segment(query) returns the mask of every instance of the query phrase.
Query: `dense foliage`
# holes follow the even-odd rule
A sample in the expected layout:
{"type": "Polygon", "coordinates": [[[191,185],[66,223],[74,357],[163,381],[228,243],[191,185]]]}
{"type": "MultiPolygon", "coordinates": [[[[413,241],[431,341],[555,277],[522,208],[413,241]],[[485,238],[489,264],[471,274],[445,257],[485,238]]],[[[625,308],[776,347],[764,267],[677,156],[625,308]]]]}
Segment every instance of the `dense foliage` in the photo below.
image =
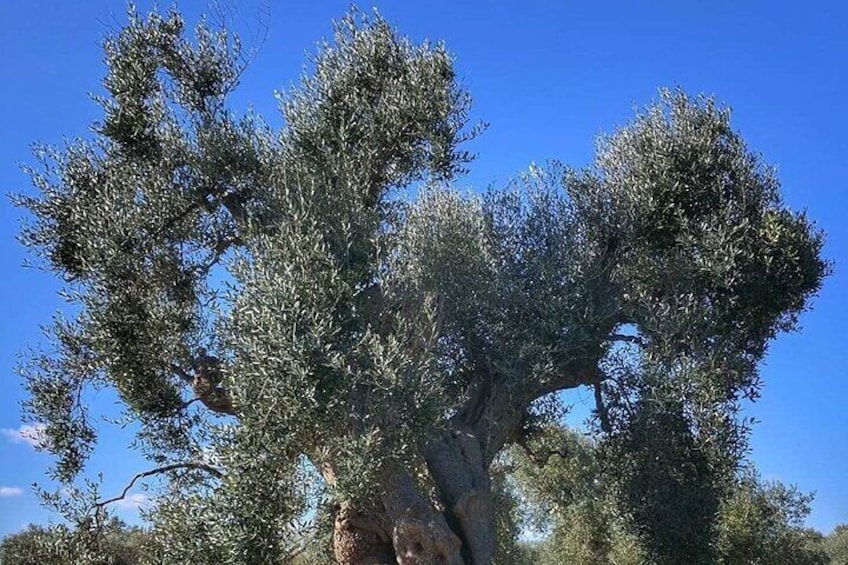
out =
{"type": "Polygon", "coordinates": [[[693,511],[692,498],[697,498],[704,490],[702,485],[676,482],[674,477],[686,475],[691,464],[686,458],[698,459],[695,453],[664,461],[664,468],[671,479],[665,483],[675,496],[666,495],[665,506],[652,506],[655,515],[644,516],[644,504],[652,504],[657,495],[649,489],[643,492],[644,502],[634,504],[633,478],[620,470],[633,462],[623,463],[615,475],[600,472],[599,466],[604,464],[604,448],[565,428],[551,427],[528,449],[510,451],[514,494],[526,501],[526,524],[543,539],[524,548],[534,556],[533,564],[647,564],[695,562],[728,565],[784,564],[803,565],[837,564],[841,562],[840,542],[844,537],[844,526],[839,526],[827,537],[804,527],[803,522],[810,512],[809,504],[812,498],[780,483],[762,481],[750,467],[738,474],[730,484],[714,485],[711,493],[719,493],[708,517],[702,510],[691,516],[685,513],[693,511]],[[657,533],[659,524],[668,527],[671,531],[657,533]],[[676,544],[660,545],[671,538],[676,544]]]}
{"type": "MultiPolygon", "coordinates": [[[[495,563],[506,565],[645,565],[658,562],[648,556],[652,542],[633,527],[635,518],[625,501],[616,496],[616,486],[600,469],[603,451],[580,434],[561,427],[548,427],[532,445],[511,450],[501,461],[498,472],[497,504],[501,534],[495,563]]],[[[687,530],[688,537],[677,533],[677,542],[696,548],[708,545],[713,553],[711,563],[722,565],[842,565],[846,563],[846,526],[840,524],[827,537],[802,525],[812,497],[780,483],[762,481],[751,471],[741,473],[721,502],[720,510],[703,530],[687,530]]],[[[60,525],[47,528],[31,526],[0,541],[0,562],[4,565],[62,565],[79,562],[114,565],[161,564],[161,541],[152,531],[128,526],[114,519],[106,523],[101,536],[60,525]]],[[[312,537],[299,540],[290,556],[292,565],[329,565],[325,540],[312,537]]],[[[668,562],[676,553],[659,556],[668,562]]],[[[669,512],[677,512],[674,501],[669,512]]]]}
{"type": "MultiPolygon", "coordinates": [[[[441,44],[412,45],[380,18],[354,13],[336,24],[333,41],[324,43],[298,86],[280,97],[285,126],[274,132],[256,115],[236,116],[226,104],[244,69],[239,42],[226,32],[201,25],[190,40],[178,12],[141,17],[131,9],[129,23],[107,42],[102,119],[89,137],[38,152],[43,166],[30,171],[38,193],[18,197],[33,216],[21,238],[65,283],[73,317],[54,320],[52,345],[22,368],[29,394],[26,416],[45,427],[44,449],[57,456],[52,476],[66,487],[44,497],[71,520],[103,530],[108,506],[93,485],[74,490],[97,437],[85,399],[91,389],[114,388],[138,431],[138,445],[155,467],[145,476],[167,478],[151,511],[152,557],[158,563],[273,563],[304,559],[304,534],[325,541],[339,562],[478,563],[517,559],[518,503],[511,499],[507,447],[543,442],[561,407],[556,391],[585,386],[594,392],[600,456],[574,460],[570,477],[542,474],[536,479],[569,485],[570,498],[539,502],[566,510],[553,538],[575,556],[639,553],[659,563],[705,563],[716,557],[714,516],[727,502],[745,446],[746,426],[737,416],[741,400],[755,398],[760,386],[757,367],[777,333],[793,329],[829,269],[821,257],[822,235],[805,216],[784,206],[775,174],[730,126],[730,112],[711,99],[668,90],[620,130],[601,140],[595,164],[581,171],[558,164],[533,168],[506,187],[468,195],[450,186],[472,159],[461,145],[480,132],[469,125],[470,96],[456,81],[452,58],[441,44]],[[323,531],[306,533],[297,524],[318,500],[325,511],[323,531]]],[[[742,544],[728,534],[725,547],[742,544]]]]}
{"type": "Polygon", "coordinates": [[[825,539],[824,546],[831,560],[832,565],[844,565],[848,564],[848,524],[842,524],[837,526],[831,534],[825,539]]]}
{"type": "Polygon", "coordinates": [[[115,518],[105,523],[99,532],[88,531],[83,525],[73,529],[63,525],[56,525],[48,528],[30,525],[23,531],[4,537],[0,545],[0,562],[4,565],[63,565],[71,563],[89,563],[93,565],[138,565],[144,562],[145,546],[148,542],[147,533],[138,527],[130,527],[115,518]]]}

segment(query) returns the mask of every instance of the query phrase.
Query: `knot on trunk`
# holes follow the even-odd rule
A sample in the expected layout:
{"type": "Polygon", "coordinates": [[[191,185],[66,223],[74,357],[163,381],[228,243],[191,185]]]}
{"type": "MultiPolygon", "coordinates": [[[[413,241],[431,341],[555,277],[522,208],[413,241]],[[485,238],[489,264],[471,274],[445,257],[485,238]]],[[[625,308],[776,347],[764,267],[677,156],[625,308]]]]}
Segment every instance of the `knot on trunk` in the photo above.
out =
{"type": "Polygon", "coordinates": [[[194,364],[195,374],[191,384],[195,394],[200,401],[210,409],[218,413],[235,415],[236,411],[228,390],[222,385],[223,377],[219,360],[215,357],[207,354],[202,348],[199,355],[194,364]]]}
{"type": "Polygon", "coordinates": [[[446,565],[454,563],[461,544],[460,539],[442,522],[415,517],[411,517],[396,525],[393,532],[394,545],[398,565],[446,565]]]}
{"type": "Polygon", "coordinates": [[[383,528],[375,520],[360,516],[354,508],[348,503],[344,503],[337,512],[334,525],[333,546],[335,557],[338,563],[354,565],[394,565],[395,561],[390,539],[383,528]]]}

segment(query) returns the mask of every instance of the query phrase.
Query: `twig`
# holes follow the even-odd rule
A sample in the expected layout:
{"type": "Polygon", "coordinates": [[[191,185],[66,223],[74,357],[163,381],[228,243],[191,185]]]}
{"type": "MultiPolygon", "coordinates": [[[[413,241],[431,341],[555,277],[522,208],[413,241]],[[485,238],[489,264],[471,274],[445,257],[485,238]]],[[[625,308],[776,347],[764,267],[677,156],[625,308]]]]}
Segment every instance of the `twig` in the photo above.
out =
{"type": "Polygon", "coordinates": [[[538,467],[544,467],[552,456],[558,456],[563,459],[567,459],[569,454],[567,448],[564,446],[557,449],[550,449],[542,451],[535,451],[528,445],[526,441],[519,441],[518,444],[522,449],[530,460],[538,467]]]}
{"type": "Polygon", "coordinates": [[[184,401],[181,406],[181,409],[185,410],[186,409],[194,403],[199,401],[200,402],[204,401],[203,400],[203,399],[199,397],[195,397],[190,400],[184,401]]]}
{"type": "Polygon", "coordinates": [[[172,372],[180,377],[184,381],[190,384],[193,382],[194,377],[187,371],[182,367],[176,363],[172,363],[171,368],[172,372]]]}
{"type": "Polygon", "coordinates": [[[593,384],[594,388],[594,396],[596,405],[596,409],[599,418],[602,431],[606,433],[611,433],[612,429],[609,419],[608,411],[604,403],[602,394],[601,379],[599,379],[593,384]]]}

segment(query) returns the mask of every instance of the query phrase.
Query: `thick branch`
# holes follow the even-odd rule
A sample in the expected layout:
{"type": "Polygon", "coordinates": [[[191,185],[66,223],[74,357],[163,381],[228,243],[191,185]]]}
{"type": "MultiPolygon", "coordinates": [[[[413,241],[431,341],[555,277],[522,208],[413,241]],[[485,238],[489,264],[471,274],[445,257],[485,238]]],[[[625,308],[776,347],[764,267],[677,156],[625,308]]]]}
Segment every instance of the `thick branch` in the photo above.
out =
{"type": "Polygon", "coordinates": [[[494,526],[492,519],[493,505],[489,472],[490,463],[506,443],[520,436],[519,432],[529,407],[536,398],[554,391],[602,381],[605,377],[597,367],[598,359],[590,359],[578,364],[562,378],[550,381],[534,389],[518,390],[490,375],[473,390],[466,403],[449,422],[447,430],[425,447],[424,456],[445,508],[445,514],[452,529],[463,542],[462,551],[464,560],[469,563],[491,563],[495,541],[494,526]]]}
{"type": "Polygon", "coordinates": [[[551,457],[558,456],[563,459],[568,458],[568,449],[564,446],[557,449],[534,450],[525,439],[516,442],[521,448],[527,456],[536,466],[541,467],[547,464],[551,457]]]}
{"type": "Polygon", "coordinates": [[[228,211],[235,222],[240,228],[244,227],[247,220],[247,216],[243,204],[241,196],[235,193],[227,193],[221,198],[221,202],[228,211]]]}
{"type": "Polygon", "coordinates": [[[193,363],[193,373],[176,364],[172,364],[171,370],[185,382],[191,386],[197,398],[184,403],[183,408],[198,400],[211,410],[220,414],[237,415],[237,411],[227,388],[221,384],[222,378],[220,363],[217,358],[206,354],[205,350],[201,350],[193,363]]]}
{"type": "Polygon", "coordinates": [[[434,561],[450,565],[458,565],[462,563],[459,551],[461,543],[449,527],[443,515],[435,510],[430,501],[419,492],[410,474],[404,469],[389,467],[382,474],[381,483],[385,490],[382,496],[382,501],[386,516],[391,526],[391,537],[398,565],[417,565],[434,561]]]}
{"type": "Polygon", "coordinates": [[[437,486],[449,526],[462,542],[461,550],[464,561],[471,564],[488,564],[492,561],[495,544],[495,527],[493,519],[494,508],[488,471],[489,463],[482,448],[483,443],[469,427],[460,427],[455,421],[453,429],[443,432],[439,438],[428,444],[424,451],[428,468],[437,486]]]}
{"type": "Polygon", "coordinates": [[[422,565],[426,563],[438,563],[446,565],[461,565],[462,561],[459,552],[460,541],[450,529],[443,515],[434,509],[430,501],[420,493],[408,471],[394,466],[390,466],[381,470],[378,504],[364,506],[364,512],[347,502],[342,503],[335,516],[333,542],[336,560],[346,565],[422,565]]]}
{"type": "Polygon", "coordinates": [[[617,334],[613,334],[609,336],[609,340],[619,342],[630,343],[638,345],[644,347],[646,344],[643,338],[639,336],[633,335],[617,334]]]}
{"type": "Polygon", "coordinates": [[[548,394],[562,390],[571,389],[583,385],[591,385],[597,382],[605,380],[606,376],[600,371],[597,365],[598,360],[592,360],[570,372],[564,374],[558,378],[549,381],[544,383],[538,387],[531,401],[548,394]]]}

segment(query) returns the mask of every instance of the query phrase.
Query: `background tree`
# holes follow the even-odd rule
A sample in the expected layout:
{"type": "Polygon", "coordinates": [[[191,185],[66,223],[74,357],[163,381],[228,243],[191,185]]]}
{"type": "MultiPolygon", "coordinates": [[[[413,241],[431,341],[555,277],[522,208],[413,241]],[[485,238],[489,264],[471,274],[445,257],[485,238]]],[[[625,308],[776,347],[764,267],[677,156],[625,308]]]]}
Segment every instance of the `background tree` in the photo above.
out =
{"type": "Polygon", "coordinates": [[[841,565],[848,564],[848,525],[840,524],[827,536],[823,542],[824,548],[831,561],[832,565],[841,565]]]}
{"type": "MultiPolygon", "coordinates": [[[[170,478],[151,519],[163,562],[269,563],[287,560],[299,536],[293,525],[322,481],[333,497],[333,552],[339,563],[490,563],[497,548],[492,466],[506,445],[532,440],[540,399],[566,388],[591,387],[597,400],[597,431],[620,438],[639,437],[656,390],[676,401],[674,428],[710,462],[731,461],[744,442],[736,412],[741,399],[757,395],[757,364],[778,332],[792,329],[826,274],[821,235],[807,219],[782,205],[775,176],[731,127],[729,111],[710,100],[669,91],[621,130],[602,141],[595,164],[580,172],[557,166],[534,168],[511,186],[478,196],[456,192],[447,184],[471,159],[459,146],[478,131],[467,127],[470,97],[456,82],[451,58],[442,45],[412,45],[380,18],[354,14],[337,23],[333,41],[323,45],[302,82],[281,99],[285,126],[275,133],[256,116],[235,116],[226,105],[243,69],[238,40],[201,24],[191,41],[177,12],[142,17],[132,12],[127,26],[107,41],[104,116],[90,139],[40,151],[43,167],[32,172],[39,194],[18,199],[34,216],[21,238],[64,281],[76,315],[54,321],[52,347],[23,368],[30,394],[27,417],[44,424],[57,479],[70,484],[79,474],[96,438],[84,400],[88,388],[114,387],[139,430],[139,445],[157,467],[148,472],[170,478]]],[[[90,505],[98,517],[106,500],[90,505]]]]}
{"type": "Polygon", "coordinates": [[[635,414],[626,432],[612,440],[606,460],[619,462],[609,473],[615,480],[614,491],[623,510],[630,515],[633,528],[638,534],[652,563],[660,564],[689,563],[708,564],[715,563],[716,559],[713,549],[713,526],[722,495],[722,478],[698,444],[685,417],[683,406],[665,403],[654,397],[647,396],[640,399],[634,408],[635,414]]]}
{"type": "Polygon", "coordinates": [[[779,483],[766,483],[753,476],[742,478],[738,487],[723,504],[719,518],[718,547],[721,556],[720,563],[729,565],[742,564],[773,563],[824,564],[831,562],[823,549],[820,534],[804,529],[803,521],[810,512],[809,506],[812,496],[800,493],[779,483]]]}
{"type": "Polygon", "coordinates": [[[827,542],[821,534],[803,527],[812,497],[777,482],[764,482],[750,469],[737,473],[732,483],[706,472],[693,473],[691,467],[700,460],[696,449],[669,451],[669,440],[678,434],[654,430],[658,446],[641,446],[645,457],[632,461],[604,458],[620,454],[562,427],[549,425],[526,449],[510,451],[515,489],[526,502],[530,523],[543,535],[536,548],[537,564],[609,564],[680,563],[684,557],[706,563],[737,565],[789,563],[815,565],[835,562],[826,553],[827,542]],[[705,489],[709,496],[707,512],[697,509],[693,501],[703,500],[705,489]],[[633,487],[643,488],[640,498],[633,487]],[[656,508],[657,500],[668,507],[656,508]],[[656,492],[662,484],[664,492],[656,492]]]}
{"type": "Polygon", "coordinates": [[[146,556],[145,547],[148,542],[148,533],[141,528],[128,526],[119,520],[111,518],[97,534],[83,528],[73,529],[63,525],[54,525],[47,528],[33,525],[20,532],[6,536],[0,543],[0,562],[4,565],[65,565],[69,563],[82,563],[94,565],[135,565],[143,563],[146,556]]]}
{"type": "Polygon", "coordinates": [[[634,565],[645,563],[647,559],[643,546],[628,518],[627,508],[616,500],[609,481],[613,478],[605,469],[600,449],[585,437],[560,425],[547,424],[535,434],[533,439],[520,449],[514,448],[507,453],[512,465],[513,484],[524,504],[526,526],[543,538],[536,545],[537,563],[553,564],[574,563],[602,565],[634,565]]]}

